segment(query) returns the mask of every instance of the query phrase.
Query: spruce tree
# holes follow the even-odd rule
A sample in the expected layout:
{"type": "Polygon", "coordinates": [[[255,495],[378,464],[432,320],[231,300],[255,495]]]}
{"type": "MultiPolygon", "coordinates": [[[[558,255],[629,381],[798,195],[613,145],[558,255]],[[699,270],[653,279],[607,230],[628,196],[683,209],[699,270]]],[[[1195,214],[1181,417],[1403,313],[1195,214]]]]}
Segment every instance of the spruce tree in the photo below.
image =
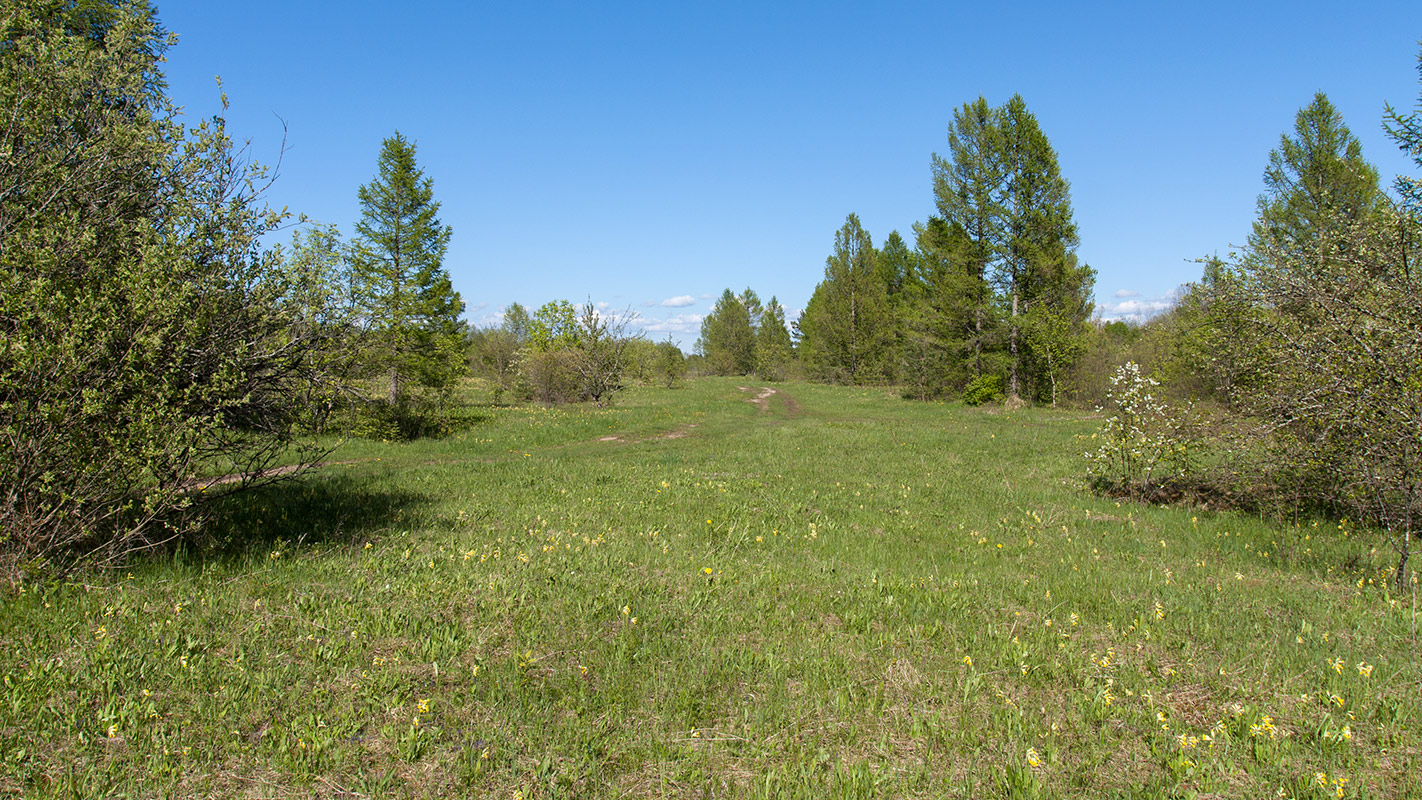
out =
{"type": "Polygon", "coordinates": [[[433,200],[432,181],[415,165],[416,146],[397,132],[382,145],[376,178],[358,191],[363,217],[357,224],[353,268],[358,297],[372,335],[372,365],[388,374],[388,401],[393,407],[402,401],[405,386],[410,383],[441,390],[448,388],[464,369],[462,324],[459,319],[465,307],[442,264],[453,231],[438,220],[439,203],[433,200]]]}

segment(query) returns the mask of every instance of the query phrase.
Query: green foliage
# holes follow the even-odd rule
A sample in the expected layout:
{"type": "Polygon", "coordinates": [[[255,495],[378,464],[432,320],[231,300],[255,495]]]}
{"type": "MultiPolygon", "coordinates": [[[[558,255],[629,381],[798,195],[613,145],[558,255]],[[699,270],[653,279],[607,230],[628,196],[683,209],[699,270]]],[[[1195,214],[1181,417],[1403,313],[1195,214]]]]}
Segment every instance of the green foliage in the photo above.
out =
{"type": "Polygon", "coordinates": [[[470,363],[472,373],[487,380],[492,387],[494,404],[502,403],[506,396],[516,396],[518,392],[520,353],[520,344],[516,336],[505,326],[494,328],[471,329],[468,334],[470,363]]]}
{"type": "Polygon", "coordinates": [[[837,383],[858,384],[875,383],[888,379],[893,369],[894,321],[883,276],[877,266],[877,252],[868,233],[862,227],[856,214],[850,214],[835,236],[834,253],[827,258],[824,279],[816,289],[797,323],[800,334],[801,357],[810,373],[819,379],[837,383]]]}
{"type": "MultiPolygon", "coordinates": [[[[1385,129],[1398,147],[1410,156],[1418,166],[1422,169],[1422,92],[1419,92],[1419,98],[1412,113],[1404,115],[1388,103],[1384,121],[1385,129]]],[[[1395,185],[1407,208],[1414,212],[1422,211],[1422,179],[1413,176],[1399,175],[1395,181],[1395,185]]],[[[1422,77],[1422,50],[1418,52],[1418,73],[1422,77]]]]}
{"type": "Polygon", "coordinates": [[[912,396],[932,397],[971,378],[995,372],[1005,362],[1009,396],[1056,403],[1061,378],[1083,352],[1095,272],[1076,260],[1077,233],[1072,217],[1068,183],[1061,177],[1055,153],[1020,95],[998,108],[991,108],[982,97],[956,110],[949,131],[949,157],[933,156],[933,184],[938,215],[917,229],[921,268],[907,293],[905,361],[912,396]]]}
{"type": "Polygon", "coordinates": [[[545,352],[572,347],[578,345],[580,332],[577,311],[572,304],[565,300],[557,300],[546,303],[534,312],[527,324],[527,337],[529,345],[536,351],[545,352]]]}
{"type": "Polygon", "coordinates": [[[1362,158],[1361,145],[1325,94],[1317,91],[1311,104],[1297,113],[1293,136],[1282,135],[1279,146],[1269,154],[1269,165],[1264,174],[1265,191],[1258,199],[1258,215],[1250,241],[1251,247],[1286,251],[1301,265],[1317,258],[1320,237],[1368,216],[1384,201],[1376,168],[1362,158]]]}
{"type": "Polygon", "coordinates": [[[686,360],[681,350],[669,339],[656,344],[656,353],[653,371],[660,381],[669,389],[686,376],[687,370],[686,360]]]}
{"type": "Polygon", "coordinates": [[[1099,432],[1091,438],[1100,444],[1086,454],[1088,475],[1094,488],[1105,493],[1135,497],[1151,502],[1162,499],[1162,491],[1180,483],[1193,468],[1193,461],[1198,458],[1192,408],[1173,409],[1159,395],[1159,382],[1142,374],[1139,365],[1127,361],[1111,378],[1109,416],[1099,432]]]}
{"type": "Polygon", "coordinates": [[[758,318],[762,310],[758,299],[749,287],[738,297],[727,287],[711,312],[702,321],[700,337],[696,346],[699,353],[705,357],[708,372],[718,375],[745,375],[754,371],[756,364],[755,354],[756,334],[752,321],[752,311],[758,318]]]}
{"type": "Polygon", "coordinates": [[[793,357],[793,345],[786,323],[784,308],[779,303],[776,297],[772,296],[761,315],[756,333],[755,346],[756,374],[764,380],[777,381],[785,379],[793,357]]]}
{"type": "Polygon", "coordinates": [[[1422,280],[1416,270],[1422,227],[1417,218],[1386,208],[1361,221],[1337,220],[1320,231],[1316,253],[1304,268],[1290,246],[1263,242],[1237,265],[1238,277],[1218,287],[1218,297],[1242,310],[1235,336],[1220,341],[1220,348],[1252,379],[1235,385],[1230,397],[1239,409],[1264,422],[1256,431],[1246,427],[1248,438],[1284,445],[1273,450],[1273,457],[1292,477],[1286,491],[1301,505],[1329,504],[1392,532],[1399,556],[1397,581],[1405,580],[1411,540],[1422,522],[1422,485],[1415,466],[1422,461],[1422,383],[1418,379],[1418,365],[1422,363],[1422,316],[1415,299],[1422,295],[1422,280]]]}
{"type": "Polygon", "coordinates": [[[388,375],[387,402],[392,406],[400,405],[411,384],[438,393],[446,392],[466,370],[463,323],[459,319],[465,308],[442,263],[453,230],[438,221],[439,203],[433,200],[432,182],[415,163],[416,146],[397,132],[382,143],[376,178],[358,191],[363,216],[356,226],[352,269],[356,299],[368,326],[368,367],[388,375]]]}
{"type": "Polygon", "coordinates": [[[962,400],[966,405],[975,406],[1002,401],[1004,397],[1004,383],[1001,375],[993,374],[976,375],[967,385],[962,392],[962,400]]]}
{"type": "Polygon", "coordinates": [[[324,371],[334,356],[318,289],[308,269],[284,266],[278,253],[263,251],[260,241],[281,219],[257,198],[266,174],[233,149],[221,115],[187,128],[166,96],[158,64],[170,42],[147,3],[5,4],[0,19],[5,31],[0,74],[0,136],[6,145],[0,168],[0,414],[0,544],[15,557],[110,560],[185,531],[206,497],[199,489],[224,472],[241,473],[241,485],[263,480],[277,459],[301,459],[288,449],[297,430],[317,426],[332,400],[324,371]]]}

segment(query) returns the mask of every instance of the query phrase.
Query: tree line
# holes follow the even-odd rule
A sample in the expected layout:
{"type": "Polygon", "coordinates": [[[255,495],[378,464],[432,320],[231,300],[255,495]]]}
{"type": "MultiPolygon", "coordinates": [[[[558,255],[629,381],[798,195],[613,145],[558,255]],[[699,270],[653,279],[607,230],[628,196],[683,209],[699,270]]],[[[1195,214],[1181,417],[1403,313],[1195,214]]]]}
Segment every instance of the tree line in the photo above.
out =
{"type": "Polygon", "coordinates": [[[719,374],[760,374],[773,380],[793,368],[812,379],[847,384],[885,383],[902,385],[907,397],[930,399],[961,395],[972,403],[999,398],[1056,403],[1062,380],[1086,348],[1095,272],[1077,259],[1078,235],[1071,208],[1069,184],[1061,174],[1055,151],[1020,95],[996,108],[980,97],[956,110],[948,131],[948,156],[933,155],[932,178],[937,212],[913,227],[913,247],[895,230],[878,247],[853,212],[836,233],[823,278],[793,326],[794,337],[780,337],[784,314],[774,299],[765,310],[781,313],[780,322],[763,320],[758,301],[750,288],[738,296],[727,290],[704,321],[698,346],[709,371],[719,374]]]}

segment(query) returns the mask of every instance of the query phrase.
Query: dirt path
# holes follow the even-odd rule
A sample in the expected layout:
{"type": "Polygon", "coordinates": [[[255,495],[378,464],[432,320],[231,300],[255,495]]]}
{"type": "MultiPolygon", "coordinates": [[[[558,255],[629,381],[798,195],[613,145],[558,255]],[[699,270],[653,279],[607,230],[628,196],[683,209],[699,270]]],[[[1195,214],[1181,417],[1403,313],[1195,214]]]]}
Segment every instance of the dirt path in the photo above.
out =
{"type": "Polygon", "coordinates": [[[779,393],[775,388],[767,387],[763,387],[757,390],[746,387],[738,387],[739,391],[746,392],[757,391],[757,393],[746,401],[755,405],[762,411],[768,411],[770,397],[779,393]]]}

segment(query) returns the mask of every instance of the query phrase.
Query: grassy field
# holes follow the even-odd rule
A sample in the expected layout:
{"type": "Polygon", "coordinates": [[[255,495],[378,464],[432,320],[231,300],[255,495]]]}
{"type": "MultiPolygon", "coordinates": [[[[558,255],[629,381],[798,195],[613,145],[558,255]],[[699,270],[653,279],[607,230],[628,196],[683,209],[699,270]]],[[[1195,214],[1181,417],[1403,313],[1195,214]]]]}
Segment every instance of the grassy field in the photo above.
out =
{"type": "Polygon", "coordinates": [[[399,444],[349,442],[306,479],[235,501],[228,523],[205,546],[62,583],[0,588],[0,792],[31,797],[796,797],[1190,797],[1397,798],[1422,796],[1414,587],[1398,595],[1383,585],[1394,558],[1381,537],[1334,522],[1280,527],[1235,514],[1121,504],[1083,492],[1081,455],[1099,422],[1077,413],[906,403],[887,391],[786,384],[756,404],[763,384],[705,379],[682,388],[629,390],[614,408],[479,408],[467,427],[446,440],[399,444]]]}

